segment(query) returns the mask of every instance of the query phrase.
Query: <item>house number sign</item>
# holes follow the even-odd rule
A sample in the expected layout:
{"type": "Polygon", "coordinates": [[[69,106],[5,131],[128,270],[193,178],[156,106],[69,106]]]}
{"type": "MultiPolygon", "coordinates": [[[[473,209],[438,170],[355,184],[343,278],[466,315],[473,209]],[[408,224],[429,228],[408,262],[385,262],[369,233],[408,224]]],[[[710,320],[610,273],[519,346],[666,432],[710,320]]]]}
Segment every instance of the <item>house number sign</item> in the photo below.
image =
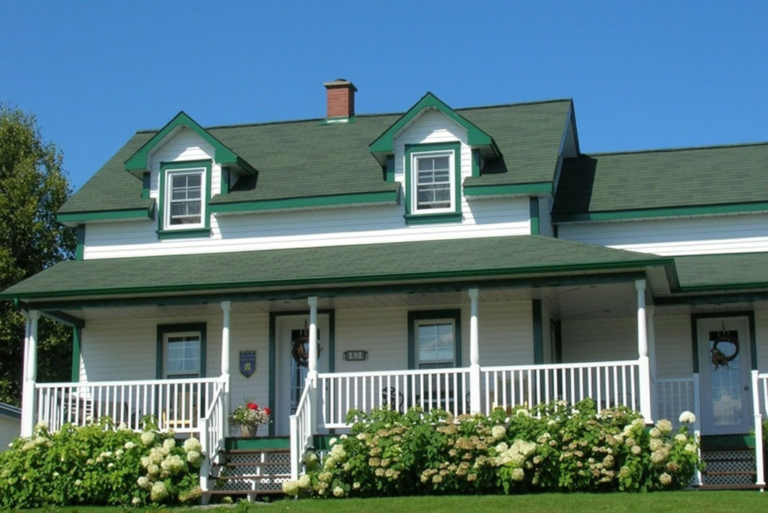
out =
{"type": "Polygon", "coordinates": [[[344,351],[343,356],[345,361],[363,361],[367,360],[368,352],[364,350],[352,350],[348,351],[344,351]]]}

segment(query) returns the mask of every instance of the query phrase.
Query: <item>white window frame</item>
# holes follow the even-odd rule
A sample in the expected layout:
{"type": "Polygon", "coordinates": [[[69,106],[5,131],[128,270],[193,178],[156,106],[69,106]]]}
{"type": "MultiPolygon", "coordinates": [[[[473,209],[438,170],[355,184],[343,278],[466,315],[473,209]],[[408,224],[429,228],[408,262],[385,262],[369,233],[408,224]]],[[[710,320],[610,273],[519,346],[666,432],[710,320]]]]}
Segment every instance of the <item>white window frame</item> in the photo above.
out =
{"type": "Polygon", "coordinates": [[[165,379],[178,379],[199,377],[202,376],[202,370],[201,368],[203,355],[202,354],[202,332],[198,331],[185,331],[181,332],[169,332],[163,334],[163,375],[165,379]],[[169,353],[169,347],[170,339],[177,337],[197,337],[198,347],[198,359],[196,372],[187,372],[169,373],[168,367],[169,353]]]}
{"type": "Polygon", "coordinates": [[[410,195],[411,197],[411,214],[428,214],[455,213],[456,209],[455,200],[456,195],[455,158],[455,150],[433,150],[435,151],[412,152],[410,165],[411,175],[410,179],[411,187],[410,195]],[[449,156],[448,174],[450,186],[449,191],[449,206],[441,208],[419,208],[418,203],[418,159],[427,158],[444,157],[449,156]]]}
{"type": "Polygon", "coordinates": [[[168,231],[175,230],[184,230],[202,228],[206,227],[207,206],[206,202],[207,192],[206,167],[199,167],[195,166],[190,168],[170,169],[165,170],[163,208],[164,212],[163,229],[168,231]],[[172,179],[176,176],[183,176],[185,175],[200,175],[201,182],[200,201],[201,208],[200,223],[171,225],[171,202],[173,190],[172,185],[172,179]]]}
{"type": "Polygon", "coordinates": [[[427,319],[418,319],[414,321],[414,324],[415,362],[417,369],[422,369],[422,364],[429,364],[429,367],[423,367],[427,370],[441,368],[455,368],[456,364],[456,323],[454,318],[429,318],[427,319]],[[419,327],[426,325],[439,325],[443,325],[447,324],[451,326],[452,330],[452,340],[451,342],[452,360],[432,360],[422,361],[420,348],[419,327]]]}

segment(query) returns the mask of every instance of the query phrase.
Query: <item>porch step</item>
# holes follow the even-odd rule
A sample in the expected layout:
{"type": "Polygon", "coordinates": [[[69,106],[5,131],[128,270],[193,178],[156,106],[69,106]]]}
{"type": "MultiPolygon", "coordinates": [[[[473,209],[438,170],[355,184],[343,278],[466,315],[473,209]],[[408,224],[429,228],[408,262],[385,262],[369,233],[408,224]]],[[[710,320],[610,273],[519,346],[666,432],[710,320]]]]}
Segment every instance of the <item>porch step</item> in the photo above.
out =
{"type": "MultiPolygon", "coordinates": [[[[242,448],[225,450],[222,454],[224,460],[213,467],[209,477],[213,489],[207,493],[209,497],[226,495],[254,498],[264,495],[283,495],[282,483],[290,479],[290,451],[284,448],[277,448],[274,441],[269,441],[264,447],[242,448]]],[[[259,446],[257,441],[252,442],[259,446]]]]}
{"type": "Polygon", "coordinates": [[[697,490],[704,491],[729,490],[760,490],[766,488],[755,484],[737,484],[733,485],[727,484],[721,484],[719,485],[701,485],[697,490]]]}

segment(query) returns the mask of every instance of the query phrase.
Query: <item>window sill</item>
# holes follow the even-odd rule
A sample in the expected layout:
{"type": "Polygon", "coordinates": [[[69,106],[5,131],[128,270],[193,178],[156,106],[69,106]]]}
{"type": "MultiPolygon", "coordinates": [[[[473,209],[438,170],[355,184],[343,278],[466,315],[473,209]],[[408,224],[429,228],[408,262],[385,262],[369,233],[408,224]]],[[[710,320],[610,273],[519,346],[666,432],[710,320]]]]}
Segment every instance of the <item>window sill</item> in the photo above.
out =
{"type": "Polygon", "coordinates": [[[198,228],[196,229],[174,230],[157,230],[157,235],[160,240],[178,239],[189,238],[197,238],[210,237],[211,232],[211,228],[198,228]]]}
{"type": "Polygon", "coordinates": [[[461,223],[463,218],[462,213],[448,212],[450,213],[430,214],[409,214],[405,215],[406,224],[411,225],[447,223],[461,223]]]}

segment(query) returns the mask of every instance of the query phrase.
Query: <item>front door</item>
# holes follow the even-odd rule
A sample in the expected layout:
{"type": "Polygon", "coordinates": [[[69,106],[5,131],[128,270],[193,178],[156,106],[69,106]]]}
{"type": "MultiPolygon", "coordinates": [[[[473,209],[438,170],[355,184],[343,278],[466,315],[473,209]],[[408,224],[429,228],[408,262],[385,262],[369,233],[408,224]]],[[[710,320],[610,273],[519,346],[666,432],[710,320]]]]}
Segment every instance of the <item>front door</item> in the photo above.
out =
{"type": "MultiPolygon", "coordinates": [[[[276,340],[277,344],[276,401],[273,418],[275,425],[275,434],[279,436],[288,436],[290,424],[289,418],[295,411],[304,388],[305,381],[308,370],[308,342],[309,338],[308,321],[308,315],[279,316],[276,321],[276,340]]],[[[318,341],[320,352],[318,358],[318,372],[327,372],[328,364],[329,316],[325,314],[318,314],[318,341]]]]}
{"type": "Polygon", "coordinates": [[[702,434],[743,434],[749,431],[751,424],[752,410],[750,384],[750,338],[748,318],[744,317],[700,318],[697,323],[702,412],[702,434]]]}

